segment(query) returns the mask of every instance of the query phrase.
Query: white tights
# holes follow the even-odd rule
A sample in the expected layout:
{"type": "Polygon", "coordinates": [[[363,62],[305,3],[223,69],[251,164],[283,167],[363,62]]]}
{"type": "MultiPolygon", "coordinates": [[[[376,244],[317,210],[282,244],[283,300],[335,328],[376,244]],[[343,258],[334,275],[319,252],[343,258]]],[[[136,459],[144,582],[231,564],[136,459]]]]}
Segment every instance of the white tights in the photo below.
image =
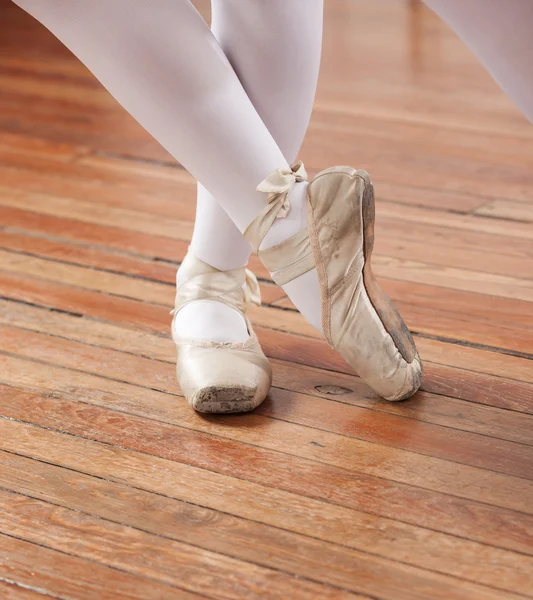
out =
{"type": "MultiPolygon", "coordinates": [[[[215,37],[189,0],[15,0],[19,5],[49,28],[93,73],[117,100],[201,183],[192,250],[200,258],[218,268],[229,269],[246,263],[250,249],[240,234],[265,205],[265,195],[256,191],[256,186],[273,170],[290,165],[300,147],[310,116],[318,73],[322,26],[322,0],[213,0],[215,37]]],[[[219,304],[211,317],[201,319],[202,331],[195,330],[199,321],[182,309],[178,315],[196,331],[183,331],[183,335],[233,341],[242,337],[243,322],[240,318],[241,333],[230,335],[237,327],[236,316],[219,304]],[[228,331],[211,335],[209,322],[228,322],[228,331]]]]}
{"type": "MultiPolygon", "coordinates": [[[[311,114],[318,76],[321,49],[323,0],[212,0],[212,31],[236,73],[251,101],[289,163],[295,161],[306,132],[311,114]]],[[[215,197],[199,184],[196,221],[190,248],[197,257],[221,270],[230,270],[247,264],[251,248],[215,197]]]]}
{"type": "Polygon", "coordinates": [[[288,166],[287,161],[254,107],[225,55],[207,25],[189,0],[17,0],[18,4],[49,28],[93,73],[110,92],[142,126],[158,140],[221,204],[242,232],[265,204],[264,194],[255,191],[258,183],[275,169],[288,166]]]}
{"type": "Polygon", "coordinates": [[[533,0],[426,0],[426,4],[431,8],[458,34],[468,47],[472,50],[502,88],[529,120],[533,123],[533,0]]]}
{"type": "MultiPolygon", "coordinates": [[[[225,269],[245,263],[249,248],[237,231],[243,231],[263,207],[267,198],[255,188],[272,170],[288,167],[299,147],[308,121],[316,79],[320,46],[322,0],[214,0],[214,27],[219,43],[189,0],[16,0],[20,5],[44,24],[82,60],[111,93],[203,186],[199,190],[198,220],[193,239],[193,251],[215,266],[225,269]],[[232,227],[225,212],[238,229],[232,227]]],[[[529,119],[533,121],[533,2],[526,0],[427,0],[428,5],[455,29],[529,119]]],[[[296,305],[312,323],[319,323],[318,285],[313,271],[283,287],[296,305]]],[[[302,183],[290,215],[272,226],[273,244],[301,228],[302,183]]]]}

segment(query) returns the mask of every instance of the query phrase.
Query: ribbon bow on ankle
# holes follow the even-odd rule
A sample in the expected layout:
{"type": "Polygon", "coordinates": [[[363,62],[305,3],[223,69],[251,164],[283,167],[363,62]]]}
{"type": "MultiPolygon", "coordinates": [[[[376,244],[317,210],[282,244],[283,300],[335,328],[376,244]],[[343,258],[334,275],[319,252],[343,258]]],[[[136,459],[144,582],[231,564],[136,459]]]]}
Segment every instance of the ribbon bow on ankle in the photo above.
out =
{"type": "Polygon", "coordinates": [[[288,196],[297,182],[307,181],[307,174],[303,162],[299,161],[291,166],[291,169],[278,169],[269,174],[256,188],[258,192],[265,192],[269,194],[268,199],[269,204],[275,203],[276,207],[280,206],[276,216],[276,218],[283,218],[288,214],[290,207],[288,196]]]}
{"type": "Polygon", "coordinates": [[[246,230],[243,235],[251,245],[256,253],[261,242],[274,221],[278,218],[286,217],[290,209],[289,194],[297,182],[307,181],[307,174],[303,162],[299,161],[291,165],[290,170],[285,168],[275,170],[268,175],[257,187],[257,191],[268,193],[268,203],[246,230]]]}

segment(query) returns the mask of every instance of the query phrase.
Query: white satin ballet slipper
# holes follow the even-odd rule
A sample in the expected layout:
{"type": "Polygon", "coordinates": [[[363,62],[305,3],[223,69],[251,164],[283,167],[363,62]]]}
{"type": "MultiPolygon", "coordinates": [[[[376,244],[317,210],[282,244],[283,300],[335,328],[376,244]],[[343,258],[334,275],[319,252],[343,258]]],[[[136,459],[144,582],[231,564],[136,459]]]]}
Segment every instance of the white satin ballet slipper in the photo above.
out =
{"type": "Polygon", "coordinates": [[[251,411],[263,402],[269,391],[272,379],[271,367],[261,348],[256,335],[245,313],[245,304],[261,304],[259,287],[255,274],[244,268],[227,271],[220,271],[189,254],[186,256],[188,279],[177,286],[175,309],[171,313],[175,314],[186,304],[198,300],[207,300],[220,302],[241,313],[246,322],[250,336],[246,341],[241,343],[201,341],[181,338],[172,325],[172,335],[177,351],[177,378],[183,394],[196,411],[204,413],[234,413],[251,411]]]}
{"type": "Polygon", "coordinates": [[[374,240],[374,190],[368,173],[347,167],[334,167],[321,172],[307,186],[308,212],[308,227],[278,245],[265,250],[258,250],[262,240],[275,219],[285,215],[289,209],[289,192],[297,181],[305,181],[307,177],[303,163],[294,163],[290,170],[278,170],[272,173],[257,187],[258,191],[268,192],[268,203],[244,234],[278,284],[283,285],[316,267],[320,286],[322,330],[327,342],[335,349],[369,386],[385,399],[400,400],[410,397],[420,386],[422,375],[422,365],[412,337],[399,313],[377,283],[371,268],[371,257],[374,240]]]}

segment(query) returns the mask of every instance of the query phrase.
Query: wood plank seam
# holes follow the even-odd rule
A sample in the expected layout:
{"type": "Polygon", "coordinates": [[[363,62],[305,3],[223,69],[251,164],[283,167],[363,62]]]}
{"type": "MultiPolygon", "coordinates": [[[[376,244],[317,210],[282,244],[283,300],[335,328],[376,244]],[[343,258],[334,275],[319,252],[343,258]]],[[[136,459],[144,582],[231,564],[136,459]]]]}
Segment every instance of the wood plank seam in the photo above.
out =
{"type": "MultiPolygon", "coordinates": [[[[109,483],[114,486],[120,486],[124,487],[124,484],[119,482],[114,482],[107,479],[98,477],[91,475],[88,476],[95,479],[101,479],[109,483]]],[[[123,522],[117,521],[108,517],[103,517],[110,521],[115,522],[128,527],[132,525],[128,522],[123,522]]],[[[68,469],[64,467],[58,467],[52,464],[51,467],[58,469],[62,469],[75,472],[76,473],[81,473],[78,470],[68,469]]],[[[88,513],[85,511],[81,511],[89,514],[90,514],[99,518],[102,518],[102,515],[98,513],[88,513]]],[[[180,541],[180,537],[170,536],[162,536],[164,537],[168,537],[173,540],[180,541]]],[[[143,531],[150,533],[155,533],[151,529],[139,528],[143,531]]],[[[35,498],[42,501],[42,498],[34,496],[30,494],[29,497],[35,498]]],[[[468,581],[468,579],[463,578],[459,577],[458,579],[464,581],[468,581]]],[[[59,504],[59,506],[70,508],[64,504],[59,504]]],[[[349,591],[359,591],[357,590],[349,587],[349,591]]],[[[162,495],[155,492],[151,492],[151,494],[156,495],[162,495]]],[[[432,572],[437,572],[431,570],[425,569],[421,570],[432,572]]],[[[52,504],[58,505],[56,502],[48,501],[52,504]]],[[[327,549],[329,544],[325,544],[325,552],[327,549]]],[[[205,549],[209,550],[212,548],[206,547],[205,549]]],[[[143,491],[142,488],[135,488],[143,491]]],[[[170,497],[163,495],[163,497],[170,498],[170,497]]],[[[251,561],[255,564],[258,564],[254,561],[251,561]]],[[[15,454],[9,452],[7,454],[15,454]]],[[[191,545],[196,546],[192,542],[191,545]]],[[[233,557],[239,558],[237,555],[233,557]]],[[[269,566],[268,564],[261,566],[269,566]]],[[[338,586],[343,590],[342,586],[338,586]]],[[[42,461],[36,461],[37,462],[44,462],[42,461]]],[[[44,464],[50,464],[49,462],[44,464]]],[[[16,490],[10,490],[17,492],[16,490]]],[[[234,556],[231,553],[230,556],[234,556]]],[[[36,460],[34,459],[28,459],[31,460],[36,460]]],[[[288,531],[287,529],[283,531],[288,531]]],[[[204,548],[204,546],[199,547],[204,548]]],[[[25,493],[22,495],[26,495],[25,493]]],[[[387,561],[390,559],[386,559],[387,561]]],[[[361,593],[361,591],[358,592],[361,593]]],[[[222,513],[225,514],[227,513],[222,513]]],[[[280,528],[275,528],[278,529],[280,528]]],[[[397,561],[392,561],[395,562],[397,561]]]]}
{"type": "MultiPolygon", "coordinates": [[[[130,572],[105,563],[102,563],[87,557],[69,553],[47,545],[32,541],[31,542],[21,537],[11,534],[5,532],[1,532],[0,535],[28,543],[34,546],[53,551],[68,556],[82,559],[93,564],[104,565],[108,568],[125,574],[131,574],[130,572]]],[[[162,583],[158,580],[138,573],[135,573],[136,576],[153,582],[162,583]]],[[[217,600],[213,597],[195,592],[196,595],[200,598],[204,598],[207,600],[217,600]]],[[[184,591],[190,591],[183,588],[181,588],[175,585],[165,582],[165,585],[169,586],[169,587],[184,591]]],[[[45,596],[57,597],[47,593],[45,596]]],[[[6,490],[13,494],[17,493],[9,490],[6,490]]],[[[15,585],[19,585],[17,582],[14,582],[15,585]]],[[[25,496],[22,494],[18,494],[16,495],[25,496]]],[[[0,489],[6,489],[0,486],[0,489]]],[[[19,587],[26,587],[21,585],[19,587]]]]}
{"type": "MultiPolygon", "coordinates": [[[[0,415],[1,419],[11,420],[44,429],[56,431],[55,432],[112,446],[115,444],[109,442],[104,442],[98,439],[83,435],[73,434],[66,431],[40,425],[23,419],[8,417],[4,415],[0,415]]],[[[130,416],[160,423],[169,426],[180,428],[189,429],[183,426],[167,423],[164,421],[148,417],[141,417],[133,413],[106,408],[100,410],[112,412],[116,412],[130,416]]],[[[489,502],[476,499],[476,500],[448,492],[441,492],[434,492],[452,498],[456,498],[460,500],[493,507],[499,507],[489,502]]],[[[422,528],[473,541],[477,541],[470,538],[448,533],[431,527],[418,525],[422,528]]],[[[401,481],[397,481],[399,485],[421,490],[428,491],[428,488],[412,483],[407,484],[401,481]]],[[[518,514],[530,514],[517,508],[505,507],[505,510],[518,514]]],[[[328,463],[323,463],[317,460],[309,458],[297,457],[312,463],[323,464],[333,467],[328,463]]],[[[320,500],[338,506],[346,506],[327,498],[320,498],[320,500]]],[[[380,517],[379,513],[373,512],[367,508],[364,509],[358,508],[359,511],[380,517]]],[[[372,479],[390,481],[390,479],[377,475],[366,475],[372,479]]],[[[238,442],[241,444],[256,448],[264,449],[263,447],[250,443],[238,442]]],[[[278,489],[274,486],[262,481],[259,485],[269,488],[278,489]]],[[[243,477],[232,476],[246,482],[254,482],[254,480],[243,477]]],[[[47,396],[53,398],[62,398],[62,394],[52,393],[47,396]]],[[[220,472],[207,467],[199,467],[200,469],[215,473],[220,472]]],[[[409,521],[395,518],[396,521],[409,525],[414,525],[409,521]]],[[[83,404],[94,407],[95,405],[77,399],[76,403],[83,404]]],[[[134,450],[152,457],[153,453],[143,450],[134,450]]],[[[334,468],[351,472],[346,468],[335,464],[334,468]]],[[[213,434],[205,434],[209,437],[215,438],[220,437],[213,434]]],[[[505,548],[496,545],[490,544],[491,546],[503,549],[505,548]]],[[[286,454],[281,451],[269,451],[281,454],[286,454]]],[[[164,459],[173,461],[176,459],[166,458],[164,459]]],[[[309,494],[308,498],[316,498],[309,494]]],[[[228,438],[220,438],[225,441],[228,438]]],[[[16,389],[26,389],[24,388],[13,388],[16,389]]],[[[294,455],[288,454],[287,455],[293,457],[294,455]]]]}
{"type": "MultiPolygon", "coordinates": [[[[99,446],[104,446],[104,448],[106,444],[101,444],[98,442],[90,442],[92,445],[96,444],[99,446]]],[[[70,438],[76,439],[75,437],[71,435],[69,437],[67,434],[67,439],[70,438]]],[[[130,455],[135,454],[137,453],[132,453],[128,451],[128,456],[132,456],[130,455]]],[[[81,442],[82,440],[80,439],[79,441],[81,442]]],[[[43,427],[39,428],[42,429],[42,428],[43,427]]],[[[163,463],[165,462],[164,460],[163,463]]],[[[12,420],[11,422],[13,422],[12,420]]],[[[30,427],[32,427],[31,425],[30,427]]],[[[158,464],[160,464],[159,462],[158,464]]]]}
{"type": "MultiPolygon", "coordinates": [[[[320,366],[322,369],[331,371],[332,368],[335,369],[336,367],[331,367],[328,363],[328,365],[321,364],[319,365],[314,365],[316,366],[320,366]]],[[[135,300],[127,299],[127,300],[130,304],[134,304],[138,302],[139,308],[144,305],[135,300]]],[[[154,328],[152,323],[148,329],[151,331],[154,331],[154,328]]],[[[89,294],[91,293],[86,290],[82,290],[85,295],[89,294]]],[[[499,378],[503,377],[503,375],[499,374],[498,374],[494,377],[499,378]]],[[[156,328],[155,330],[161,333],[162,329],[158,328],[156,328]]],[[[476,403],[483,399],[475,399],[476,403]]],[[[301,364],[300,360],[296,361],[297,364],[301,364]]],[[[510,373],[506,372],[506,376],[508,377],[510,373]]],[[[109,319],[103,319],[105,320],[109,322],[109,319]]],[[[298,339],[297,335],[294,339],[298,339]]],[[[452,368],[451,371],[452,371],[456,370],[452,368]]],[[[464,371],[465,374],[469,371],[464,371]]],[[[481,372],[486,373],[486,370],[481,372]]],[[[450,373],[451,376],[453,376],[453,373],[450,373]]],[[[521,383],[517,380],[516,379],[517,383],[521,383]]],[[[284,333],[282,333],[282,335],[287,335],[284,333]]],[[[146,326],[143,328],[146,329],[146,326]]],[[[454,392],[455,394],[458,392],[454,392]]],[[[42,306],[42,301],[41,304],[42,306]]],[[[166,327],[165,330],[166,332],[166,327]]]]}
{"type": "MultiPolygon", "coordinates": [[[[458,465],[468,466],[475,469],[482,468],[486,471],[502,475],[511,475],[507,472],[486,466],[482,467],[457,461],[451,458],[444,459],[418,450],[409,450],[383,443],[376,442],[355,436],[337,432],[332,433],[325,429],[307,425],[296,425],[309,430],[323,431],[335,437],[357,440],[371,445],[395,448],[407,453],[422,456],[430,457],[436,460],[458,465]]],[[[152,390],[179,398],[183,397],[178,393],[169,390],[133,382],[101,374],[70,367],[60,366],[67,370],[95,376],[101,379],[126,384],[142,389],[152,390]]],[[[198,431],[186,425],[175,423],[170,423],[154,417],[142,416],[141,418],[176,427],[182,428],[191,431],[198,431]]],[[[261,415],[265,418],[274,421],[286,422],[294,424],[290,421],[269,415],[261,415]]],[[[54,364],[41,359],[30,358],[29,361],[45,365],[53,366],[54,364]]],[[[0,350],[0,355],[11,356],[27,359],[25,356],[0,350]]],[[[510,476],[529,481],[533,479],[533,472],[529,476],[514,474],[510,476]]],[[[122,410],[116,410],[122,414],[139,417],[136,413],[122,410]]],[[[243,441],[239,443],[253,447],[260,447],[253,443],[243,441]]],[[[509,442],[518,446],[530,447],[528,445],[517,442],[509,442]]],[[[321,464],[331,464],[317,459],[308,459],[321,464]]],[[[225,439],[225,437],[209,433],[210,437],[225,439]]],[[[482,434],[471,433],[472,436],[489,437],[482,434]]],[[[292,456],[292,454],[278,450],[278,452],[292,456]]],[[[152,358],[153,362],[163,362],[152,358]]],[[[338,468],[346,469],[346,467],[338,466],[338,468]]],[[[383,478],[376,475],[372,475],[378,478],[383,478]]],[[[85,402],[78,400],[81,404],[85,402]]]]}
{"type": "Polygon", "coordinates": [[[8,578],[0,576],[0,582],[6,583],[6,584],[14,586],[15,588],[19,588],[33,592],[37,595],[44,597],[47,597],[60,599],[61,597],[50,593],[47,591],[29,586],[8,578]]]}
{"type": "MultiPolygon", "coordinates": [[[[299,392],[303,397],[308,396],[306,397],[312,396],[316,397],[323,398],[328,401],[331,401],[349,406],[350,406],[350,403],[340,399],[343,397],[339,397],[332,395],[316,394],[312,394],[310,390],[303,390],[299,392]]],[[[381,405],[373,406],[364,405],[360,408],[362,408],[384,412],[388,412],[382,408],[381,409],[381,405]]],[[[414,418],[407,414],[404,410],[396,414],[397,417],[406,418],[414,418]]],[[[292,391],[289,388],[283,387],[283,385],[275,385],[274,389],[286,390],[290,392],[292,391]]],[[[506,439],[493,433],[490,434],[486,434],[490,437],[494,437],[496,439],[506,439]]],[[[166,362],[173,362],[172,358],[170,357],[160,359],[166,362]]],[[[59,331],[62,333],[64,329],[60,326],[58,326],[55,332],[59,331]]],[[[431,422],[417,416],[417,420],[424,422],[431,422]]],[[[72,339],[67,336],[61,334],[61,339],[72,339]]],[[[450,425],[446,425],[440,424],[444,427],[448,427],[452,429],[457,429],[450,425]]],[[[84,343],[88,343],[92,344],[94,343],[84,338],[84,343]]],[[[505,410],[508,412],[513,412],[506,409],[492,409],[498,411],[505,410]]],[[[514,441],[522,441],[522,443],[529,443],[522,440],[518,440],[514,439],[514,441]]],[[[123,351],[129,354],[130,353],[127,349],[123,351]]],[[[102,347],[96,343],[95,343],[96,347],[102,347]]],[[[133,353],[133,356],[138,356],[138,354],[133,353]]],[[[111,346],[107,346],[103,346],[107,348],[111,346]]],[[[150,355],[145,355],[148,356],[152,358],[150,355]]],[[[481,432],[476,432],[479,433],[484,434],[481,432]]],[[[504,412],[500,414],[505,414],[504,412]]],[[[30,330],[33,331],[33,329],[30,330]]],[[[450,400],[447,401],[450,402],[450,400]]]]}
{"type": "MultiPolygon", "coordinates": [[[[90,321],[101,322],[105,321],[78,313],[61,309],[48,308],[38,304],[2,297],[0,298],[12,303],[34,307],[53,312],[79,318],[81,317],[90,321]]],[[[150,358],[154,358],[148,355],[140,355],[125,349],[107,346],[85,339],[73,338],[66,335],[62,335],[59,329],[52,336],[64,340],[77,342],[103,349],[107,349],[111,348],[117,351],[139,357],[144,356],[150,358]]],[[[350,404],[338,397],[330,395],[324,399],[341,404],[348,405],[350,404]]],[[[160,339],[168,339],[168,335],[154,331],[151,335],[160,339]]],[[[324,397],[323,395],[311,394],[307,391],[301,391],[300,394],[320,397],[324,397]]],[[[379,412],[386,412],[377,407],[372,407],[364,406],[369,410],[375,410],[379,412]]],[[[275,384],[274,388],[291,391],[291,389],[275,384]]],[[[434,392],[435,395],[445,398],[453,398],[445,394],[434,392]]],[[[18,325],[20,329],[31,332],[36,330],[29,328],[18,325]]],[[[408,415],[400,414],[396,415],[402,418],[413,419],[408,415]]],[[[173,359],[163,359],[162,357],[161,362],[173,363],[173,359]]],[[[496,409],[510,412],[520,412],[504,408],[496,409]]],[[[445,425],[440,426],[460,431],[460,429],[445,425]]],[[[431,423],[431,421],[426,421],[417,416],[415,420],[431,423]]],[[[492,436],[497,439],[506,439],[493,435],[492,436]]],[[[273,359],[274,365],[278,359],[273,359]]],[[[468,400],[460,400],[463,402],[468,400]]],[[[283,363],[283,361],[278,362],[283,363]]]]}
{"type": "MultiPolygon", "coordinates": [[[[129,528],[138,530],[162,538],[177,541],[181,543],[212,552],[218,553],[203,546],[189,542],[183,542],[178,538],[154,532],[150,530],[121,521],[103,517],[97,513],[84,511],[78,508],[70,508],[69,506],[41,498],[25,492],[23,493],[0,485],[0,490],[5,490],[11,493],[30,498],[53,506],[57,506],[68,510],[82,513],[129,528]]],[[[198,507],[212,510],[207,506],[182,500],[169,495],[124,483],[115,481],[80,470],[57,465],[49,462],[13,452],[2,450],[3,452],[52,466],[56,468],[81,474],[93,478],[102,480],[112,484],[142,491],[147,493],[192,505],[198,507]]],[[[381,554],[365,551],[365,553],[395,563],[401,564],[432,573],[436,573],[455,578],[459,580],[471,582],[475,580],[470,579],[456,575],[451,575],[447,572],[415,565],[406,561],[391,558],[381,554]]],[[[238,555],[226,554],[232,558],[262,567],[286,573],[291,576],[308,580],[317,583],[321,583],[320,581],[301,576],[289,571],[286,571],[254,561],[244,559],[238,555]]],[[[352,550],[355,548],[336,542],[325,541],[322,539],[306,534],[299,533],[295,535],[319,541],[328,545],[336,546],[348,550],[352,550]]],[[[217,509],[217,513],[225,514],[229,516],[258,524],[265,525],[263,522],[245,517],[239,517],[231,513],[223,511],[217,509]]],[[[294,533],[290,530],[277,526],[267,525],[269,527],[290,533],[294,533]]],[[[341,589],[345,591],[354,591],[353,589],[327,584],[331,587],[341,589]]],[[[503,590],[506,588],[500,588],[483,583],[479,585],[497,590],[499,589],[503,590]]],[[[43,547],[62,552],[63,551],[48,546],[43,545],[43,547]]],[[[364,598],[374,598],[374,596],[364,594],[364,598]]],[[[453,535],[459,539],[463,539],[470,540],[461,536],[453,535]]],[[[527,595],[513,592],[520,596],[531,597],[527,595]]],[[[60,435],[72,435],[64,432],[59,432],[60,435]]],[[[518,554],[530,555],[512,550],[518,554]]],[[[15,536],[11,536],[19,539],[28,540],[15,536]]],[[[2,535],[10,535],[2,531],[2,535]]],[[[38,545],[42,545],[35,542],[29,542],[38,545]]],[[[112,566],[105,563],[99,563],[108,566],[112,566]]],[[[72,556],[79,556],[73,553],[72,556]]],[[[489,546],[487,543],[482,545],[489,546]]],[[[497,548],[499,546],[491,546],[497,548]]]]}
{"type": "MultiPolygon", "coordinates": [[[[499,347],[466,341],[448,337],[428,334],[417,330],[415,325],[412,329],[413,336],[423,339],[430,339],[471,348],[490,351],[499,354],[504,354],[533,361],[533,353],[521,352],[499,347]]],[[[88,266],[80,266],[79,264],[66,261],[57,260],[46,257],[39,256],[39,258],[53,264],[55,263],[75,266],[76,268],[83,269],[96,273],[99,272],[114,274],[131,279],[135,281],[145,281],[167,287],[168,289],[172,289],[175,285],[164,281],[151,279],[137,275],[125,274],[121,272],[112,270],[106,270],[88,266]]],[[[292,313],[298,313],[295,309],[278,306],[274,303],[265,304],[273,309],[286,311],[292,313]]],[[[105,293],[118,298],[137,299],[130,296],[111,291],[106,291],[105,293]]],[[[150,304],[156,306],[165,306],[170,308],[170,304],[152,301],[144,301],[145,304],[150,304]]],[[[24,256],[36,256],[36,255],[17,251],[7,250],[7,252],[17,255],[24,256]]],[[[42,279],[36,275],[25,274],[25,277],[35,280],[42,279]]],[[[85,290],[88,288],[70,283],[68,285],[75,288],[85,290]]],[[[270,280],[258,279],[265,284],[271,284],[270,280]]],[[[274,326],[268,327],[274,331],[280,331],[274,326]]],[[[293,336],[292,332],[283,331],[283,332],[293,336]]],[[[308,337],[301,333],[297,336],[308,337]]],[[[425,362],[431,362],[426,359],[425,362]]],[[[0,271],[4,271],[1,267],[0,271]]]]}
{"type": "MultiPolygon", "coordinates": [[[[439,341],[444,343],[448,343],[462,347],[476,349],[514,357],[529,360],[533,360],[533,356],[499,351],[491,346],[486,346],[468,343],[459,343],[449,342],[447,338],[442,338],[439,336],[434,336],[413,332],[416,337],[422,339],[439,341]]],[[[24,303],[33,306],[57,312],[78,316],[104,323],[113,323],[113,321],[97,318],[80,313],[76,313],[60,309],[56,309],[52,307],[41,304],[21,301],[5,295],[0,295],[0,299],[8,301],[24,303]]],[[[256,326],[256,331],[269,330],[298,338],[305,338],[309,336],[297,334],[276,328],[277,327],[261,326],[256,326]]],[[[347,371],[341,367],[329,368],[325,366],[320,366],[322,370],[330,372],[337,372],[348,375],[353,375],[353,372],[347,371]]],[[[128,296],[116,294],[108,294],[113,297],[139,301],[128,296]]],[[[524,381],[506,374],[505,379],[518,382],[524,381]]],[[[425,358],[424,361],[427,364],[441,365],[441,363],[425,358]]],[[[170,307],[170,305],[156,304],[143,301],[143,305],[163,306],[170,307]]],[[[462,369],[468,372],[481,373],[463,365],[462,369]]],[[[500,379],[504,379],[503,375],[493,373],[492,376],[500,379]]],[[[285,359],[286,362],[293,362],[296,364],[301,364],[298,360],[292,361],[289,359],[285,359]]],[[[154,331],[153,333],[165,337],[166,334],[154,331]]],[[[86,291],[86,288],[75,286],[70,286],[86,291]]],[[[30,279],[39,279],[36,277],[30,277],[30,279]]],[[[316,339],[313,336],[308,339],[316,339]]],[[[94,344],[87,343],[89,346],[94,344]]],[[[424,390],[424,384],[421,389],[424,390]]],[[[84,344],[78,340],[74,340],[84,344]]],[[[445,396],[445,394],[438,394],[445,396]]]]}
{"type": "MultiPolygon", "coordinates": [[[[0,484],[0,490],[8,491],[9,493],[19,495],[70,511],[79,513],[90,516],[131,529],[145,533],[162,539],[176,541],[186,546],[190,546],[196,548],[215,554],[220,554],[220,553],[214,551],[190,542],[184,542],[173,537],[145,529],[141,527],[104,517],[94,513],[68,507],[68,506],[40,498],[31,494],[14,491],[0,484]]],[[[229,554],[221,554],[221,555],[230,557],[241,562],[251,564],[266,569],[282,573],[296,580],[303,580],[348,592],[354,591],[353,590],[307,577],[274,567],[265,565],[242,557],[229,554]]],[[[373,600],[372,597],[365,594],[364,599],[373,600]]],[[[42,545],[44,547],[58,551],[57,549],[42,545]]],[[[111,565],[97,561],[93,561],[99,564],[111,565]]],[[[186,591],[190,591],[188,589],[175,586],[186,591]]],[[[75,554],[69,554],[72,556],[79,556],[75,554]]],[[[16,536],[11,536],[22,540],[16,536]]]]}

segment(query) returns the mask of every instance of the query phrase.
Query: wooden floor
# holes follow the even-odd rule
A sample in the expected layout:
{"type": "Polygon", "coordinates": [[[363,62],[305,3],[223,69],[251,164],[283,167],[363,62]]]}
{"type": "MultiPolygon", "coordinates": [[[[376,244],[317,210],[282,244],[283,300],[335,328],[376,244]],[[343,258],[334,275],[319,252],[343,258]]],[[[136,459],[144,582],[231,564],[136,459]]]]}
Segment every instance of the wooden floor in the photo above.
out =
{"type": "Polygon", "coordinates": [[[334,164],[350,164],[371,171],[379,194],[376,269],[383,285],[407,319],[427,368],[422,392],[408,402],[392,404],[377,399],[299,316],[256,260],[252,264],[261,278],[265,305],[251,312],[260,340],[274,367],[274,386],[267,402],[251,415],[208,418],[197,415],[185,404],[174,378],[174,348],[168,336],[175,270],[186,251],[194,214],[195,183],[117,104],[57,41],[7,0],[0,1],[0,599],[265,599],[500,600],[533,596],[533,130],[458,40],[424,7],[402,1],[327,0],[323,69],[312,123],[301,155],[312,172],[334,164]]]}

